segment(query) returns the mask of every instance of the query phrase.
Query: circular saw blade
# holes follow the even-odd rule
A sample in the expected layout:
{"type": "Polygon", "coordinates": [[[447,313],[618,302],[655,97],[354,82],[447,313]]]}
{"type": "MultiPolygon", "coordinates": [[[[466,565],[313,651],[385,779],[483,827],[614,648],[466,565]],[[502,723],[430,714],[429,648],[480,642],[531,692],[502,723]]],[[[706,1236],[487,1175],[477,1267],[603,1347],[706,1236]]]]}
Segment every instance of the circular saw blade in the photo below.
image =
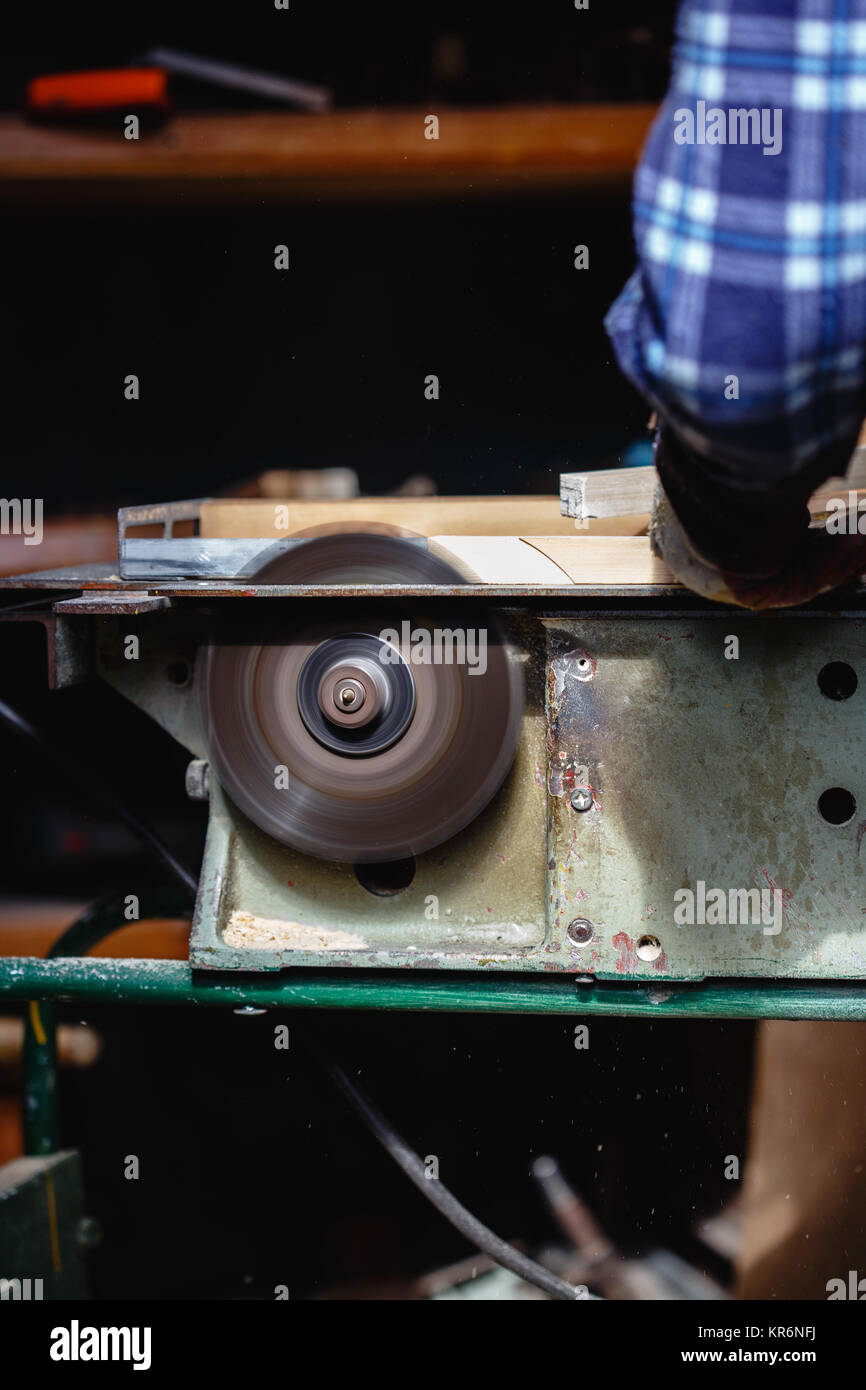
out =
{"type": "MultiPolygon", "coordinates": [[[[318,858],[354,863],[391,861],[429,850],[462,830],[488,803],[501,784],[514,758],[523,706],[523,676],[498,623],[491,613],[465,601],[453,605],[447,619],[419,611],[419,600],[409,597],[360,614],[355,603],[345,605],[345,618],[310,625],[282,620],[261,643],[212,643],[199,664],[199,690],[212,767],[223,789],[254,823],[277,840],[318,858]],[[328,688],[302,679],[328,644],[339,638],[340,670],[351,670],[352,635],[364,636],[363,658],[369,661],[369,635],[390,634],[382,644],[385,718],[391,669],[410,672],[414,690],[406,718],[395,739],[360,757],[357,744],[340,749],[340,721],[333,723],[327,741],[315,736],[315,722],[299,708],[299,690],[328,688]],[[468,631],[472,645],[456,657],[468,631]]],[[[460,574],[421,545],[379,533],[323,536],[307,540],[273,561],[255,576],[258,583],[399,583],[408,586],[462,583],[460,574]]],[[[360,658],[356,673],[363,677],[365,668],[360,658]]]]}

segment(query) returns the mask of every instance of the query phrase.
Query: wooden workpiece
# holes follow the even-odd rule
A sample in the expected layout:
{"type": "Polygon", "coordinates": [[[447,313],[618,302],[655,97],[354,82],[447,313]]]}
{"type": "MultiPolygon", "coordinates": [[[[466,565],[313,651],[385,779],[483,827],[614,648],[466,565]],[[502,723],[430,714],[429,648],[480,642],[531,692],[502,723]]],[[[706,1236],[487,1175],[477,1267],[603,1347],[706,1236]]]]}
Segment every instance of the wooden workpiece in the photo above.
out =
{"type": "Polygon", "coordinates": [[[649,538],[638,536],[571,536],[436,536],[429,539],[429,549],[455,566],[467,581],[494,584],[574,585],[591,588],[601,585],[624,586],[672,585],[677,582],[666,564],[651,552],[649,538]]]}
{"type": "Polygon", "coordinates": [[[574,522],[561,514],[559,499],[554,495],[502,496],[432,496],[305,500],[215,499],[201,504],[200,535],[209,538],[257,537],[279,539],[311,527],[339,523],[378,523],[399,527],[417,535],[429,536],[434,534],[508,536],[524,534],[553,535],[574,535],[574,522]]]}
{"type": "MultiPolygon", "coordinates": [[[[201,505],[200,534],[206,538],[257,537],[279,539],[322,525],[360,526],[372,523],[401,527],[409,534],[427,536],[430,551],[451,562],[468,581],[494,584],[595,585],[602,583],[621,585],[673,584],[674,580],[667,566],[651,553],[646,535],[596,534],[592,524],[576,532],[573,519],[561,515],[559,499],[554,496],[511,496],[388,498],[359,498],[312,501],[241,499],[214,499],[201,505]]],[[[618,530],[621,518],[601,524],[618,530]]]]}
{"type": "MultiPolygon", "coordinates": [[[[597,529],[597,523],[604,521],[611,525],[611,533],[634,535],[645,531],[648,525],[658,480],[656,469],[652,466],[560,474],[561,511],[579,527],[584,526],[593,531],[597,529]]],[[[861,446],[855,450],[845,476],[827,478],[809,499],[809,508],[814,521],[825,516],[831,499],[840,499],[847,503],[849,490],[858,492],[858,500],[866,496],[866,449],[861,446]]]]}

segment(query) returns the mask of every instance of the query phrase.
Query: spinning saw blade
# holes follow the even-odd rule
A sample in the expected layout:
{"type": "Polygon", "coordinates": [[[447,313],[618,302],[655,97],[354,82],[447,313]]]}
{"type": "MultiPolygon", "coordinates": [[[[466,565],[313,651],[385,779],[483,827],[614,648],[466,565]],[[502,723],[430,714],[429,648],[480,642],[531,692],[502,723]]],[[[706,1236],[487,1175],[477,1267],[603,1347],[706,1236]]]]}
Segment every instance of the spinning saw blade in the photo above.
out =
{"type": "MultiPolygon", "coordinates": [[[[200,696],[212,767],[224,790],[251,820],[275,839],[313,856],[343,862],[382,862],[408,857],[443,843],[473,820],[498,790],[514,758],[523,706],[523,676],[494,616],[460,601],[446,619],[419,611],[420,599],[412,598],[360,615],[356,600],[341,605],[347,617],[303,627],[283,620],[261,644],[211,644],[200,666],[200,696]]],[[[381,533],[328,534],[304,541],[256,574],[258,583],[398,583],[408,585],[462,583],[462,575],[419,545],[381,533]]]]}

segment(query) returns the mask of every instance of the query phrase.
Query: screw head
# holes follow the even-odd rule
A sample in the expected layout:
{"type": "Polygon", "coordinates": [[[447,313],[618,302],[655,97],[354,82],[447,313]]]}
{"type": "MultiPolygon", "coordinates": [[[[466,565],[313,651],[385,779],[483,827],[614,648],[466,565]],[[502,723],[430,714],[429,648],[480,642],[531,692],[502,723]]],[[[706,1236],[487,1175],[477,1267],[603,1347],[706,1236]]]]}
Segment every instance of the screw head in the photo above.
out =
{"type": "Polygon", "coordinates": [[[593,925],[588,919],[578,918],[571,921],[567,928],[567,935],[573,944],[580,946],[586,945],[592,940],[594,933],[593,925]]]}
{"type": "Polygon", "coordinates": [[[578,787],[573,792],[571,796],[570,803],[574,810],[580,812],[585,812],[591,809],[593,805],[593,800],[592,789],[585,787],[578,787]]]}

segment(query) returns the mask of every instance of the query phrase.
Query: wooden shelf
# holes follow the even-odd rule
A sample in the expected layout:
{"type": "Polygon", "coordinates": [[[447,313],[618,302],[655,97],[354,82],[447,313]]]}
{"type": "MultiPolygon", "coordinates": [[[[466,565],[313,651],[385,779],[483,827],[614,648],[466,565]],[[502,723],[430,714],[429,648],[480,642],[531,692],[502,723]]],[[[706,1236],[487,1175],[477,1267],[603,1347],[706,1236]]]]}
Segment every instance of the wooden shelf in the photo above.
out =
{"type": "Polygon", "coordinates": [[[316,116],[282,113],[176,115],[161,129],[129,142],[116,132],[39,127],[18,116],[0,117],[0,203],[157,202],[218,203],[331,199],[467,197],[496,194],[513,196],[624,186],[630,177],[655,111],[652,105],[511,106],[506,108],[439,109],[440,139],[424,138],[424,110],[347,110],[316,116]]]}

